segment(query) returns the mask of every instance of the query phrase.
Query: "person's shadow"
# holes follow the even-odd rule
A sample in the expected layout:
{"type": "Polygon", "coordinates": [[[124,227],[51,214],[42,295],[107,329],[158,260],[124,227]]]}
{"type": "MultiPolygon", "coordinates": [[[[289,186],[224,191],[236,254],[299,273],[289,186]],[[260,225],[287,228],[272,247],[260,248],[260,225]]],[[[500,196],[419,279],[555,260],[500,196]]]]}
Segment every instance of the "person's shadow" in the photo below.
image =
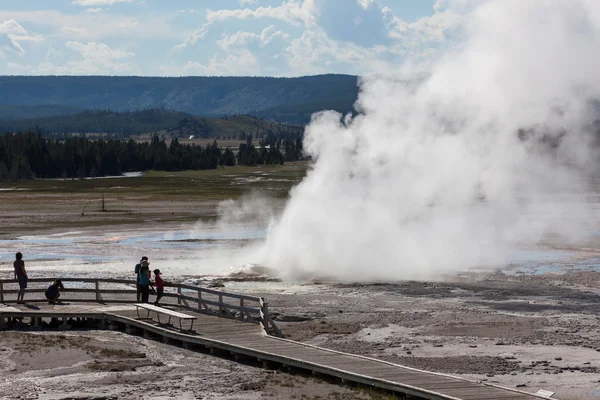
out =
{"type": "Polygon", "coordinates": [[[35,310],[39,310],[41,309],[37,306],[32,304],[25,304],[24,306],[29,309],[35,310]]]}

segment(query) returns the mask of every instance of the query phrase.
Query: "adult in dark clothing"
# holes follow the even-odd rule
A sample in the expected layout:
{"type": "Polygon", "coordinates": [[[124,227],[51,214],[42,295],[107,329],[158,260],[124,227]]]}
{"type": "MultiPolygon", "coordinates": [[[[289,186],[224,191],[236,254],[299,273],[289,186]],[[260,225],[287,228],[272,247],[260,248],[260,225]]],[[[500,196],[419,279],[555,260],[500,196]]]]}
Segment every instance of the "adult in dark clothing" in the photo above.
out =
{"type": "Polygon", "coordinates": [[[139,283],[139,272],[141,267],[141,263],[144,261],[148,261],[148,257],[144,256],[141,259],[140,263],[136,264],[134,271],[136,275],[136,280],[137,298],[137,302],[141,301],[142,294],[142,290],[139,283]]]}
{"type": "Polygon", "coordinates": [[[46,298],[48,299],[49,304],[51,304],[58,300],[60,296],[60,290],[64,290],[64,287],[61,280],[57,279],[48,287],[45,293],[46,298]]]}
{"type": "Polygon", "coordinates": [[[16,255],[16,259],[13,264],[14,270],[14,277],[19,283],[19,290],[17,298],[17,303],[22,304],[24,303],[24,298],[25,290],[27,287],[28,276],[25,269],[25,264],[23,260],[22,261],[23,256],[21,252],[17,252],[16,255]]]}
{"type": "Polygon", "coordinates": [[[149,262],[145,260],[140,263],[139,278],[138,282],[141,290],[141,303],[148,303],[149,297],[149,290],[151,277],[151,273],[149,269],[149,262]]]}

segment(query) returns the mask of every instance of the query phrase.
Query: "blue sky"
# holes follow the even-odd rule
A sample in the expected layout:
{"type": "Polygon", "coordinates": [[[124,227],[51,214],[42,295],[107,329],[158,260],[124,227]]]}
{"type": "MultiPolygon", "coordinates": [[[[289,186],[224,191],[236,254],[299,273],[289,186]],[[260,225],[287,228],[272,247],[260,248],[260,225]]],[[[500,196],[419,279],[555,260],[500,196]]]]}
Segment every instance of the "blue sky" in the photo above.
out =
{"type": "Polygon", "coordinates": [[[460,24],[461,16],[445,6],[445,0],[126,0],[0,0],[0,75],[51,75],[55,74],[180,76],[189,75],[249,75],[294,76],[323,73],[339,73],[362,74],[372,72],[384,65],[399,63],[408,57],[427,57],[446,42],[454,29],[460,24]]]}

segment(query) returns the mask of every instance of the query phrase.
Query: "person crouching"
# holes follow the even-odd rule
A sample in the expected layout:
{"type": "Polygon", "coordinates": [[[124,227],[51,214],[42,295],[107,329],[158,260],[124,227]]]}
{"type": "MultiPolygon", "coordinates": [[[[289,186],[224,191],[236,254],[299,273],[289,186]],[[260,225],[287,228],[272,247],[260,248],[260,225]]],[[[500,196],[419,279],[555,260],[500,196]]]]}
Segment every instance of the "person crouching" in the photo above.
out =
{"type": "Polygon", "coordinates": [[[57,279],[48,287],[45,293],[46,298],[48,299],[48,304],[52,304],[58,300],[60,296],[60,290],[64,289],[61,279],[57,279]]]}

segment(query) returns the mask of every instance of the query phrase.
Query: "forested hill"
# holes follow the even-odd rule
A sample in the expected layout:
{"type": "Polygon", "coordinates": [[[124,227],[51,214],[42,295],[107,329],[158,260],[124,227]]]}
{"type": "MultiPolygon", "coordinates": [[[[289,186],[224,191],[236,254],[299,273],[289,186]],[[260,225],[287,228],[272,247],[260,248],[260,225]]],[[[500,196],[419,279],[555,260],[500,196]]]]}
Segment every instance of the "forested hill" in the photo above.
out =
{"type": "Polygon", "coordinates": [[[331,74],[293,78],[248,77],[129,77],[79,76],[0,76],[0,106],[32,106],[75,107],[81,109],[109,109],[119,111],[128,111],[153,108],[163,108],[188,113],[196,116],[219,117],[225,115],[242,114],[259,115],[264,118],[284,122],[307,123],[311,113],[325,109],[334,109],[344,112],[349,111],[358,94],[357,76],[331,74]]]}
{"type": "Polygon", "coordinates": [[[302,135],[303,127],[273,122],[246,115],[227,116],[220,118],[208,118],[196,117],[186,113],[162,109],[150,109],[146,110],[127,112],[119,112],[104,110],[97,110],[85,111],[72,115],[26,119],[0,119],[0,133],[13,132],[33,132],[52,137],[68,135],[73,133],[94,134],[108,134],[113,137],[127,137],[138,134],[164,132],[174,137],[186,137],[191,135],[204,138],[239,138],[243,140],[249,135],[264,138],[270,134],[274,137],[285,139],[294,139],[302,135]]]}
{"type": "Polygon", "coordinates": [[[45,135],[80,133],[100,133],[123,137],[135,134],[148,133],[166,130],[191,116],[185,113],[161,109],[146,110],[130,112],[116,112],[108,110],[88,110],[71,115],[64,115],[25,119],[0,119],[0,132],[33,132],[45,135]]]}

